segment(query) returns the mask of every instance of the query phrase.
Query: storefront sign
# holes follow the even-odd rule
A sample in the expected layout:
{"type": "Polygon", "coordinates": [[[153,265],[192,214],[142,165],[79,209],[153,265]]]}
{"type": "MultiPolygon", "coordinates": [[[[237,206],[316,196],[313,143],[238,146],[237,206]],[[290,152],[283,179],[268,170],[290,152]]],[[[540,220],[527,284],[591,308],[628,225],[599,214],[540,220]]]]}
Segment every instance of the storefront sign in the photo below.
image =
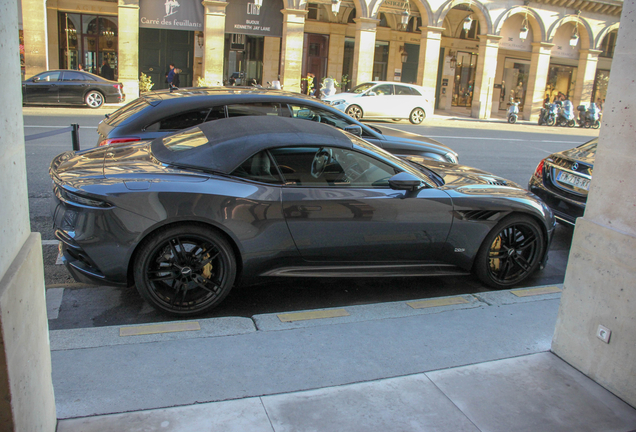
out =
{"type": "Polygon", "coordinates": [[[260,8],[252,2],[247,0],[231,0],[226,8],[226,21],[225,32],[230,33],[263,36],[282,37],[282,24],[283,16],[280,11],[283,7],[281,0],[263,0],[263,4],[260,8]]]}
{"type": "Polygon", "coordinates": [[[139,26],[142,28],[151,28],[181,30],[193,31],[194,30],[203,30],[204,24],[204,11],[201,1],[195,0],[139,0],[139,10],[140,22],[139,26]]]}

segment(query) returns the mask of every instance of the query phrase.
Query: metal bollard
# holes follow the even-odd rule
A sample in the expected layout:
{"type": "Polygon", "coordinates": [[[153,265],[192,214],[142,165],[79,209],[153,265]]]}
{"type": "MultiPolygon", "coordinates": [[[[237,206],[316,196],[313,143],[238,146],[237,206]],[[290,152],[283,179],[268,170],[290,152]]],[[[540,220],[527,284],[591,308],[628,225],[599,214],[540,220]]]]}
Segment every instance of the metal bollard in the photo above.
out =
{"type": "Polygon", "coordinates": [[[79,134],[79,124],[73,124],[71,125],[72,129],[71,133],[72,141],[72,147],[74,151],[79,151],[80,149],[79,134]]]}

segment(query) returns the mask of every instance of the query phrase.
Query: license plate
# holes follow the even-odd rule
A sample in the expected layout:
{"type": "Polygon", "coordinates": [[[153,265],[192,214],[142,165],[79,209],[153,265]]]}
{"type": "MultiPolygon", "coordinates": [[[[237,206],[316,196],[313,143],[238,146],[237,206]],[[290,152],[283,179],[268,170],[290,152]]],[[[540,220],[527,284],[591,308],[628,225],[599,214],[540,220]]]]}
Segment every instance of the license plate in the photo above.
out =
{"type": "Polygon", "coordinates": [[[588,191],[589,189],[590,180],[567,172],[562,171],[557,175],[557,180],[562,183],[563,183],[588,191]]]}

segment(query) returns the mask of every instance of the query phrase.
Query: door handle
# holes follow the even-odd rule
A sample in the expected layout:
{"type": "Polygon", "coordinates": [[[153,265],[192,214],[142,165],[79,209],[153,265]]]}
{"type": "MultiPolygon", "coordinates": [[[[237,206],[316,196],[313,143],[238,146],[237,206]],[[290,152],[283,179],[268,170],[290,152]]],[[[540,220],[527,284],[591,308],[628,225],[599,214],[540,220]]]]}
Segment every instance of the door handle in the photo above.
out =
{"type": "Polygon", "coordinates": [[[323,207],[319,206],[306,206],[302,205],[297,208],[301,211],[309,211],[307,212],[314,211],[321,211],[323,207]]]}

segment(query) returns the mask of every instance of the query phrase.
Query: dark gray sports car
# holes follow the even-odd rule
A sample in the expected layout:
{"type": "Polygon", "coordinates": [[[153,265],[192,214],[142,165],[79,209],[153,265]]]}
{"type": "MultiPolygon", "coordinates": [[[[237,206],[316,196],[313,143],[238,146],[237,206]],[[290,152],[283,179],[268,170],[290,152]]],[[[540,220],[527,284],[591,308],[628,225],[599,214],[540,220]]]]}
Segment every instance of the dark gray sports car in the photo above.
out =
{"type": "Polygon", "coordinates": [[[533,195],[509,181],[469,167],[427,160],[421,157],[397,157],[353,135],[324,124],[266,116],[223,119],[149,142],[113,145],[80,152],[68,152],[55,157],[50,168],[55,190],[53,218],[66,266],[77,280],[128,286],[135,284],[141,295],[157,309],[178,315],[191,315],[207,311],[221,302],[235,284],[253,282],[255,278],[292,276],[329,277],[458,275],[473,271],[484,283],[499,289],[519,283],[544,264],[556,221],[548,207],[533,195]]]}

